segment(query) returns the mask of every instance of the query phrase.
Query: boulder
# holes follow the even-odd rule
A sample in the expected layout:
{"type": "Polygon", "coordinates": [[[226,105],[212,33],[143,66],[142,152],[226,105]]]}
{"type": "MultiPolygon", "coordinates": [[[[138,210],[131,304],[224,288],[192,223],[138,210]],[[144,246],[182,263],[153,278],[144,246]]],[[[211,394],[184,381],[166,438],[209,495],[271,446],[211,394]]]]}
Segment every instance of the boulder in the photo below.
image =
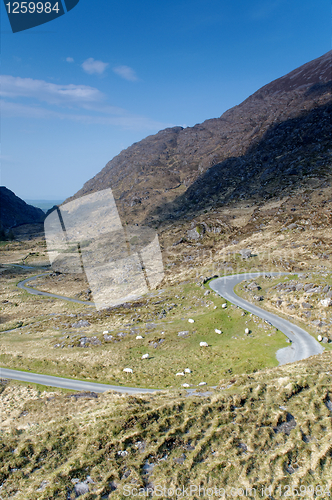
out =
{"type": "Polygon", "coordinates": [[[77,322],[72,324],[71,326],[72,328],[76,328],[89,327],[90,325],[91,324],[87,321],[82,319],[77,322]]]}
{"type": "Polygon", "coordinates": [[[187,337],[189,335],[189,331],[182,331],[178,333],[178,337],[182,337],[183,338],[187,337]]]}
{"type": "Polygon", "coordinates": [[[201,236],[197,228],[195,228],[187,231],[187,235],[188,239],[193,240],[198,240],[201,236]]]}
{"type": "Polygon", "coordinates": [[[312,307],[312,305],[308,303],[304,302],[301,304],[302,308],[307,309],[311,309],[312,307]]]}
{"type": "Polygon", "coordinates": [[[249,249],[241,249],[240,252],[240,254],[243,259],[247,259],[251,257],[251,250],[249,249]]]}

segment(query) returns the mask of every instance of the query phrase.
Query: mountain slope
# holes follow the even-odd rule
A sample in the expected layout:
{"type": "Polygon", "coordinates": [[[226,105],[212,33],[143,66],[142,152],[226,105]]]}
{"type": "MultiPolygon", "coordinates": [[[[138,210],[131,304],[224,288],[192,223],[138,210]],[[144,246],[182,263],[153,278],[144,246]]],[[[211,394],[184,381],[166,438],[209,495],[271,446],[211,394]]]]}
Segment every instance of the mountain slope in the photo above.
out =
{"type": "Polygon", "coordinates": [[[28,204],[18,197],[10,190],[2,185],[0,188],[0,226],[4,229],[9,229],[24,224],[39,223],[43,222],[45,216],[44,212],[40,209],[28,204]]]}
{"type": "MultiPolygon", "coordinates": [[[[332,50],[321,57],[264,86],[239,105],[225,112],[222,116],[185,129],[181,127],[168,128],[133,145],[123,151],[106,165],[103,170],[85,184],[70,200],[108,187],[112,188],[120,214],[126,221],[151,221],[153,213],[156,218],[161,217],[154,210],[163,211],[165,204],[169,203],[185,193],[198,179],[206,179],[203,175],[212,167],[219,165],[229,159],[240,158],[255,150],[268,136],[279,130],[277,125],[300,118],[305,118],[312,109],[319,109],[323,116],[330,111],[326,106],[331,100],[331,91],[332,85],[331,66],[332,50]]],[[[229,168],[233,184],[238,182],[238,169],[229,168]]],[[[245,175],[252,175],[246,161],[241,168],[245,175]]],[[[327,117],[324,121],[326,128],[321,130],[324,136],[329,136],[327,117]]],[[[320,121],[320,117],[315,115],[313,126],[320,121]]],[[[255,176],[262,174],[264,170],[258,169],[255,176]]],[[[313,158],[320,155],[314,153],[313,158]]],[[[270,161],[270,168],[274,168],[270,161]]]]}

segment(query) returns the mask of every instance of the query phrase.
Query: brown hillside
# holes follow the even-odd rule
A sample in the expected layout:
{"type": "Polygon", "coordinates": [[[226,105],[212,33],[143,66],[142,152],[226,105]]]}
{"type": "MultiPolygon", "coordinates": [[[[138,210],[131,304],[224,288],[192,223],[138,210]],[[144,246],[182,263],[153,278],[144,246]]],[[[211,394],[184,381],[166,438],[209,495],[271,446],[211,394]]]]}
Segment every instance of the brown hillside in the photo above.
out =
{"type": "MultiPolygon", "coordinates": [[[[129,222],[150,221],[152,212],[157,220],[161,217],[156,211],[185,193],[195,181],[199,182],[209,169],[230,159],[237,159],[249,154],[265,140],[274,140],[274,134],[279,125],[288,122],[292,128],[295,120],[314,116],[309,127],[309,134],[321,120],[320,112],[325,118],[326,129],[320,131],[327,139],[330,122],[327,114],[331,110],[325,106],[331,101],[331,66],[332,50],[321,57],[264,86],[239,105],[227,111],[219,118],[212,119],[188,128],[177,127],[165,129],[129,147],[114,158],[94,177],[85,184],[71,199],[109,187],[113,189],[118,208],[123,219],[129,222]],[[318,110],[316,114],[310,115],[311,110],[318,110]]],[[[230,166],[231,185],[239,181],[239,170],[230,166]]],[[[245,180],[251,169],[250,162],[246,162],[241,167],[241,175],[245,180]]],[[[278,154],[277,147],[282,146],[282,142],[273,148],[273,154],[269,161],[273,163],[284,151],[278,154]]],[[[264,171],[264,156],[254,175],[257,179],[264,171]]],[[[329,164],[330,152],[324,143],[324,153],[328,156],[321,161],[325,166],[329,164]]],[[[301,156],[301,147],[307,155],[305,140],[299,147],[298,156],[301,156]]],[[[318,150],[311,156],[314,162],[319,154],[318,150]]],[[[301,123],[295,123],[297,129],[302,127],[301,123]]]]}

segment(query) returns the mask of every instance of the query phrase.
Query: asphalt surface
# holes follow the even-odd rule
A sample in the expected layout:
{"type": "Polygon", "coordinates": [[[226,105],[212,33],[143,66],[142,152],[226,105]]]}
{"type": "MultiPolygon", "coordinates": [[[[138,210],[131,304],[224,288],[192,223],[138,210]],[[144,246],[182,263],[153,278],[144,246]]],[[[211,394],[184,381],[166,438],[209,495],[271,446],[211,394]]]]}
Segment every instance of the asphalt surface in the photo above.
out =
{"type": "MultiPolygon", "coordinates": [[[[82,301],[80,300],[67,297],[50,293],[41,291],[30,286],[26,286],[26,282],[27,283],[36,279],[42,276],[48,275],[51,273],[47,273],[39,274],[39,275],[28,278],[17,284],[18,288],[24,289],[25,290],[29,293],[34,295],[45,296],[59,299],[71,302],[82,304],[89,306],[94,306],[94,303],[86,301],[82,301]]],[[[19,266],[22,267],[24,266],[19,266]]]]}
{"type": "MultiPolygon", "coordinates": [[[[210,288],[230,302],[244,309],[269,322],[274,326],[285,334],[292,342],[290,346],[279,350],[276,354],[277,359],[280,365],[308,358],[313,355],[322,353],[324,349],[315,339],[304,330],[288,321],[260,308],[248,302],[236,295],[233,289],[237,284],[246,279],[252,279],[263,275],[267,273],[247,273],[219,278],[210,282],[210,288]]],[[[157,389],[148,389],[117,386],[81,381],[46,375],[0,368],[0,378],[6,378],[60,388],[64,388],[77,391],[82,391],[103,392],[109,390],[113,390],[122,393],[132,394],[147,393],[152,393],[157,391],[157,389]]],[[[38,275],[24,280],[17,285],[19,287],[34,295],[42,295],[72,302],[80,303],[89,306],[94,304],[78,300],[37,290],[24,284],[35,279],[43,275],[38,275]]],[[[279,276],[290,273],[268,273],[269,275],[279,276]]],[[[193,392],[192,388],[189,392],[193,392]]]]}
{"type": "Polygon", "coordinates": [[[268,274],[272,276],[280,276],[290,273],[279,273],[274,272],[270,273],[248,273],[218,278],[210,282],[210,288],[230,302],[244,309],[269,322],[287,336],[293,342],[290,346],[277,351],[276,357],[280,365],[305,359],[313,355],[322,353],[324,349],[319,342],[314,339],[309,333],[296,325],[274,314],[264,310],[257,306],[252,304],[236,295],[233,289],[236,285],[242,281],[251,279],[268,274]]]}
{"type": "Polygon", "coordinates": [[[11,379],[34,383],[52,387],[69,389],[77,391],[88,391],[101,393],[109,390],[113,390],[122,393],[130,394],[147,393],[152,393],[157,391],[157,389],[150,389],[126,387],[95,383],[45,375],[26,372],[22,371],[12,370],[4,368],[0,368],[0,378],[7,379],[11,379]]]}

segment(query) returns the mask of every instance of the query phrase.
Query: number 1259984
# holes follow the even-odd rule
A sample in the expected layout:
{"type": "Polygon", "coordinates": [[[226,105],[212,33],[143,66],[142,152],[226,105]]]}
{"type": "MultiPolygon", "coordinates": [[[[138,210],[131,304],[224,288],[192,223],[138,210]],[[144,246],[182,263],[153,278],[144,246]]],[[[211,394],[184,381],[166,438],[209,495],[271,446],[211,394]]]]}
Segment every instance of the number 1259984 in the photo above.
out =
{"type": "Polygon", "coordinates": [[[21,2],[8,2],[6,5],[8,14],[16,14],[14,13],[21,14],[46,13],[46,14],[54,12],[58,14],[60,10],[59,6],[59,2],[57,2],[52,6],[52,2],[30,2],[25,1],[21,2]]]}

